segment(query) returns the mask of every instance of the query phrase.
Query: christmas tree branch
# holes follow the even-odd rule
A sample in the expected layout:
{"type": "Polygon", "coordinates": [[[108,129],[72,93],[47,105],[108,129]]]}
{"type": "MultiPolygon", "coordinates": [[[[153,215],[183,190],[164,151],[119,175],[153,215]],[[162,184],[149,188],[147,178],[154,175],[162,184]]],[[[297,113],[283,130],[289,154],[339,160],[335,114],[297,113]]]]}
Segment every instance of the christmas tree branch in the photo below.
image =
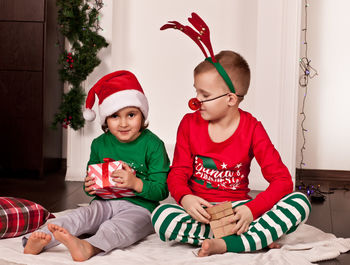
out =
{"type": "Polygon", "coordinates": [[[70,51],[64,50],[60,56],[58,62],[61,66],[59,73],[60,78],[63,82],[67,82],[71,88],[69,92],[63,95],[61,104],[59,108],[59,112],[55,114],[54,120],[52,125],[55,129],[59,123],[65,128],[69,126],[75,130],[81,129],[84,125],[84,121],[82,113],[82,105],[84,102],[85,94],[81,86],[82,82],[86,80],[87,77],[101,62],[97,55],[100,49],[109,45],[104,38],[97,33],[101,28],[99,25],[99,11],[103,5],[102,0],[72,0],[68,1],[64,0],[57,0],[55,4],[59,7],[58,14],[58,18],[59,30],[69,42],[71,47],[70,51]]]}

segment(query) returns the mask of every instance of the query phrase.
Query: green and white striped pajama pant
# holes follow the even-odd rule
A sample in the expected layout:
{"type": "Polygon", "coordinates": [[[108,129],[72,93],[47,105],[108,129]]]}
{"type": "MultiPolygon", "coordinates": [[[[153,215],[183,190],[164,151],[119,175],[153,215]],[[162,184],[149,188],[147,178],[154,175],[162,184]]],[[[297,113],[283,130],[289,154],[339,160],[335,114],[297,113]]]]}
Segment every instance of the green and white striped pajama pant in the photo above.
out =
{"type": "MultiPolygon", "coordinates": [[[[227,252],[248,252],[262,249],[266,247],[283,235],[293,232],[300,224],[306,221],[311,210],[311,206],[309,201],[305,195],[299,192],[294,192],[281,199],[274,207],[252,222],[247,232],[239,236],[235,235],[223,237],[227,247],[227,252]]],[[[166,241],[174,241],[192,244],[193,245],[201,245],[204,240],[210,238],[214,237],[210,228],[210,225],[198,222],[191,217],[181,206],[174,204],[162,204],[155,209],[152,214],[152,223],[161,240],[166,241]]],[[[248,202],[249,200],[232,202],[232,208],[242,205],[248,202]]]]}

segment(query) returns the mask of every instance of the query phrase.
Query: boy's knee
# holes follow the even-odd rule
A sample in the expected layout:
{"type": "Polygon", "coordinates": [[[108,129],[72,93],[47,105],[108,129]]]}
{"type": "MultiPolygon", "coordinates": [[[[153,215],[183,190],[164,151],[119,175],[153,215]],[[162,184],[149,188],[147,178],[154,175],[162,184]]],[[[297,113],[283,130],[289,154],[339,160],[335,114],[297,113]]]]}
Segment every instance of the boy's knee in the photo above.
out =
{"type": "Polygon", "coordinates": [[[155,226],[155,224],[158,218],[161,214],[163,211],[163,207],[164,209],[163,205],[160,205],[156,207],[153,211],[151,215],[151,217],[152,225],[155,226]]]}
{"type": "Polygon", "coordinates": [[[181,207],[177,205],[173,204],[161,204],[153,211],[151,217],[153,226],[157,221],[161,220],[160,221],[166,218],[169,214],[174,213],[182,213],[186,211],[181,207]]]}
{"type": "Polygon", "coordinates": [[[156,207],[152,213],[151,217],[152,225],[154,229],[154,232],[158,235],[161,240],[165,242],[167,239],[164,232],[163,234],[161,231],[161,229],[162,223],[164,222],[164,218],[162,215],[163,212],[167,209],[167,205],[166,204],[162,204],[157,207],[156,207]]]}
{"type": "Polygon", "coordinates": [[[169,204],[162,204],[157,207],[156,207],[154,211],[152,212],[151,217],[152,224],[156,232],[158,235],[160,226],[162,224],[167,215],[167,212],[166,214],[167,209],[171,208],[171,205],[169,204]]]}
{"type": "Polygon", "coordinates": [[[301,200],[308,205],[308,206],[311,211],[311,204],[308,198],[304,193],[298,192],[294,192],[292,193],[290,198],[293,199],[301,200]]]}
{"type": "Polygon", "coordinates": [[[151,216],[153,219],[153,217],[159,210],[162,206],[162,204],[158,205],[152,212],[151,216]]]}
{"type": "Polygon", "coordinates": [[[309,215],[311,211],[311,205],[307,196],[304,194],[300,192],[293,192],[285,197],[282,201],[283,201],[288,204],[289,204],[294,207],[301,213],[302,217],[302,221],[305,222],[308,218],[309,215]]]}
{"type": "Polygon", "coordinates": [[[170,239],[170,238],[173,233],[173,231],[171,231],[172,224],[178,223],[177,217],[181,215],[183,218],[183,214],[186,213],[184,209],[180,206],[175,204],[160,204],[152,213],[151,217],[153,228],[154,226],[155,233],[159,235],[159,236],[162,241],[166,241],[170,239]]]}
{"type": "Polygon", "coordinates": [[[304,201],[305,203],[309,204],[309,202],[308,198],[304,193],[297,191],[295,192],[293,192],[287,195],[283,198],[282,197],[282,201],[285,200],[293,200],[298,199],[296,200],[300,199],[304,201]]]}

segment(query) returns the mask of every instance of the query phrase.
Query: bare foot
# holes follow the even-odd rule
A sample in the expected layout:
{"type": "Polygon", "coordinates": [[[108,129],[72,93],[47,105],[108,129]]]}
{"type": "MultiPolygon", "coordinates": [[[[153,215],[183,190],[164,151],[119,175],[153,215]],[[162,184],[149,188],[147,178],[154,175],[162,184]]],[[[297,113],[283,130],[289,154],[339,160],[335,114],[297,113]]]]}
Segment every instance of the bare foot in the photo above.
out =
{"type": "Polygon", "coordinates": [[[40,253],[43,249],[51,240],[51,235],[47,234],[43,232],[33,232],[30,236],[24,249],[24,254],[31,254],[36,255],[40,253]]]}
{"type": "Polygon", "coordinates": [[[281,245],[275,242],[274,242],[269,245],[268,246],[269,249],[277,249],[281,248],[281,245]]]}
{"type": "Polygon", "coordinates": [[[201,248],[198,253],[198,256],[201,257],[207,256],[215,254],[222,254],[226,252],[227,250],[226,244],[224,240],[222,239],[207,239],[203,241],[201,248]]]}
{"type": "Polygon", "coordinates": [[[48,224],[48,228],[53,234],[55,238],[56,239],[67,247],[74,261],[83,261],[87,260],[91,257],[101,252],[101,250],[91,245],[91,244],[84,240],[82,240],[72,235],[64,228],[54,224],[48,224]]]}

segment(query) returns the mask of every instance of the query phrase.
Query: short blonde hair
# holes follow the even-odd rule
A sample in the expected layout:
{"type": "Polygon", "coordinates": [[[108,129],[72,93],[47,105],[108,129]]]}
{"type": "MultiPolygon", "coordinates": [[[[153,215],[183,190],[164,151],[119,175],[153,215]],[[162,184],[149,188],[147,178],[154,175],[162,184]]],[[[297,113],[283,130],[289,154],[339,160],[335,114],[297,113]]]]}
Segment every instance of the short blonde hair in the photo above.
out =
{"type": "MultiPolygon", "coordinates": [[[[250,83],[250,69],[248,64],[246,60],[239,54],[235,52],[231,51],[222,51],[216,55],[215,54],[215,59],[220,63],[225,70],[229,76],[235,88],[237,95],[244,96],[247,94],[250,83]]],[[[209,71],[215,68],[211,63],[205,60],[198,64],[194,70],[194,76],[195,76],[201,73],[209,71]]]]}

